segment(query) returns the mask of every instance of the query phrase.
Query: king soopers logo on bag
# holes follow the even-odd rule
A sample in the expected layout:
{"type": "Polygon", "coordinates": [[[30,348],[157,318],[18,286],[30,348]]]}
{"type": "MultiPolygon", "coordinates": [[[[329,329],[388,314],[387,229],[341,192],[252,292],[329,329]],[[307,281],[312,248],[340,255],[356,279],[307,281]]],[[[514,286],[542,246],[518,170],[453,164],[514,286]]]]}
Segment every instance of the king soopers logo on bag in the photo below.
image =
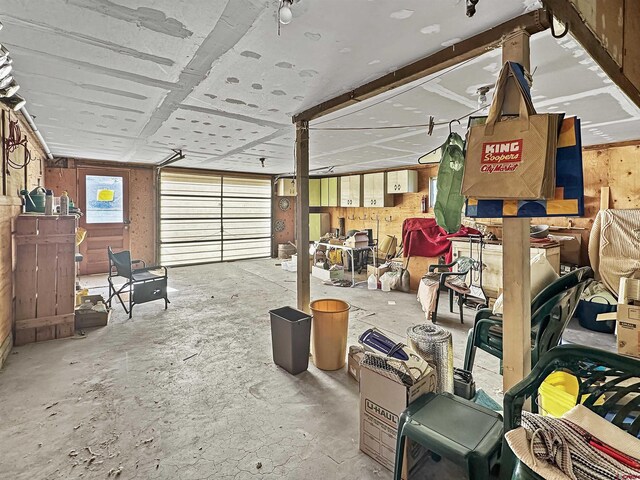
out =
{"type": "Polygon", "coordinates": [[[485,173],[504,172],[512,172],[516,170],[522,160],[523,140],[518,138],[518,140],[498,142],[491,142],[483,143],[482,147],[481,172],[485,173]]]}

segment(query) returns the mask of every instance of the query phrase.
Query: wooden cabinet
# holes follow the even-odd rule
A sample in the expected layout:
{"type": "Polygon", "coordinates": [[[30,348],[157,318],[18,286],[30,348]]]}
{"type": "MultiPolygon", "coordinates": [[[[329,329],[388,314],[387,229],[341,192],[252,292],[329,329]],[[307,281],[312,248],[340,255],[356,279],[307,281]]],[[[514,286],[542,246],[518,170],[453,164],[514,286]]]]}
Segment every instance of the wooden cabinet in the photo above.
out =
{"type": "Polygon", "coordinates": [[[309,207],[321,207],[321,179],[317,178],[309,179],[309,207]]]}
{"type": "Polygon", "coordinates": [[[383,172],[368,174],[363,175],[363,207],[375,207],[380,208],[393,206],[393,196],[388,194],[387,195],[386,178],[386,174],[383,172]]]}
{"type": "Polygon", "coordinates": [[[393,171],[387,172],[387,194],[414,193],[418,191],[418,172],[415,170],[399,170],[397,171],[393,171]]]}
{"type": "MultiPolygon", "coordinates": [[[[486,295],[492,298],[497,298],[502,291],[503,287],[503,272],[502,265],[503,253],[501,244],[485,244],[483,252],[483,263],[486,267],[483,271],[483,285],[486,295]]],[[[560,268],[560,246],[553,246],[545,248],[537,247],[532,245],[530,249],[530,257],[532,258],[541,252],[545,256],[555,271],[559,274],[560,268]]],[[[471,256],[470,245],[468,239],[462,239],[458,240],[452,240],[452,251],[454,260],[460,256],[471,256]]],[[[473,258],[478,259],[478,252],[479,244],[473,243],[473,258]]]]}
{"type": "Polygon", "coordinates": [[[340,177],[340,207],[362,207],[361,197],[362,198],[362,175],[354,175],[350,176],[340,177]]]}
{"type": "Polygon", "coordinates": [[[339,203],[338,188],[338,177],[326,177],[321,179],[320,188],[321,192],[320,199],[320,206],[325,207],[337,207],[339,203]]]}
{"type": "Polygon", "coordinates": [[[29,343],[73,336],[75,328],[75,260],[76,216],[50,216],[20,215],[16,221],[16,233],[15,238],[16,248],[15,297],[15,345],[23,345],[29,343]]]}
{"type": "Polygon", "coordinates": [[[297,196],[296,184],[296,180],[292,178],[281,178],[277,180],[276,187],[276,196],[297,196]]]}
{"type": "Polygon", "coordinates": [[[330,231],[330,214],[326,213],[310,213],[309,216],[309,242],[319,241],[320,237],[330,231]]]}

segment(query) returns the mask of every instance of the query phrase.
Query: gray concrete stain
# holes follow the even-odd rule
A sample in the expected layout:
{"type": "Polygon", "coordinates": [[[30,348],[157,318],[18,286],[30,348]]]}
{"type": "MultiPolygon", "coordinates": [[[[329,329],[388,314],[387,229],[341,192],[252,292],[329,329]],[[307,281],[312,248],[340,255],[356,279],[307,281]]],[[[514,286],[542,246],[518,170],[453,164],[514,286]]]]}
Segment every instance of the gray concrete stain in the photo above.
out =
{"type": "Polygon", "coordinates": [[[139,94],[97,85],[81,83],[80,82],[79,86],[86,89],[125,97],[137,100],[146,100],[149,98],[147,96],[139,94]]]}
{"type": "Polygon", "coordinates": [[[224,100],[226,101],[225,102],[232,104],[242,105],[246,105],[246,102],[243,101],[238,99],[228,98],[224,100]]]}
{"type": "Polygon", "coordinates": [[[112,110],[132,113],[145,114],[144,111],[127,107],[117,105],[109,104],[81,99],[72,96],[57,94],[42,93],[40,95],[51,96],[57,99],[63,99],[67,102],[75,103],[90,106],[88,105],[112,110]]]}
{"type": "Polygon", "coordinates": [[[236,84],[240,83],[239,79],[235,77],[228,77],[226,80],[227,83],[232,84],[236,84]]]}
{"type": "Polygon", "coordinates": [[[175,62],[171,59],[139,51],[129,47],[88,35],[76,32],[72,32],[40,22],[38,22],[17,17],[11,15],[3,14],[3,21],[28,28],[31,30],[51,34],[57,37],[65,37],[83,43],[142,60],[149,61],[160,65],[173,66],[175,62]]]}
{"type": "Polygon", "coordinates": [[[283,128],[285,125],[283,124],[249,116],[235,113],[226,112],[226,111],[213,108],[203,107],[185,104],[181,104],[179,107],[180,109],[228,118],[242,121],[266,127],[277,129],[283,128]]]}
{"type": "Polygon", "coordinates": [[[305,37],[313,41],[319,41],[321,38],[321,34],[312,32],[305,32],[305,37]]]}
{"type": "Polygon", "coordinates": [[[251,85],[253,89],[258,90],[262,90],[263,88],[264,87],[260,84],[258,83],[254,83],[251,85]]]}
{"type": "Polygon", "coordinates": [[[24,47],[13,45],[12,49],[25,52],[46,60],[55,60],[65,64],[76,66],[89,71],[119,78],[149,86],[167,89],[174,88],[175,83],[134,73],[127,71],[120,70],[92,63],[74,59],[63,56],[24,47]]]}
{"type": "Polygon", "coordinates": [[[286,92],[282,90],[278,89],[274,90],[271,93],[276,96],[285,96],[286,94],[286,92]]]}
{"type": "Polygon", "coordinates": [[[108,0],[66,0],[67,3],[99,13],[116,19],[135,24],[141,27],[170,36],[184,39],[193,35],[193,33],[185,27],[183,23],[174,18],[168,18],[165,13],[160,10],[144,7],[139,7],[135,9],[124,6],[108,0]]]}
{"type": "Polygon", "coordinates": [[[311,69],[304,69],[306,70],[302,70],[299,72],[299,76],[304,78],[308,78],[316,76],[319,72],[315,70],[311,69]]]}
{"type": "Polygon", "coordinates": [[[291,69],[295,66],[292,64],[288,62],[284,61],[283,62],[279,62],[275,64],[276,67],[286,69],[291,69]]]}
{"type": "Polygon", "coordinates": [[[134,158],[138,148],[142,147],[145,140],[155,134],[159,129],[170,117],[175,110],[209,74],[214,62],[236,45],[254,25],[257,19],[263,12],[262,7],[248,0],[237,0],[227,4],[219,20],[208,35],[200,43],[194,55],[179,75],[179,80],[170,90],[142,130],[139,140],[128,158],[134,158]]]}
{"type": "Polygon", "coordinates": [[[240,55],[247,58],[258,59],[262,58],[261,57],[261,55],[255,52],[247,50],[241,52],[240,55]]]}

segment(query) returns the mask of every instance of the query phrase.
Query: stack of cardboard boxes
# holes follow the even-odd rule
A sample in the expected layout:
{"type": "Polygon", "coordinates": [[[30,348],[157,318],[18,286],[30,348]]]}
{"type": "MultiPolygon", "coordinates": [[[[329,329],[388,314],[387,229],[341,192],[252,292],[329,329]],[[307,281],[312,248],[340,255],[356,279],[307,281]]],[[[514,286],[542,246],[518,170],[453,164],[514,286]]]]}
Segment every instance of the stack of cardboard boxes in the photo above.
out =
{"type": "MultiPolygon", "coordinates": [[[[349,348],[348,373],[360,382],[360,450],[367,454],[389,470],[394,471],[395,462],[397,429],[400,416],[409,404],[425,393],[435,391],[437,380],[435,370],[414,352],[408,348],[404,348],[411,358],[406,362],[367,352],[357,345],[349,348]]],[[[419,445],[407,440],[402,478],[406,480],[411,471],[418,468],[427,457],[427,450],[419,445]]]]}
{"type": "Polygon", "coordinates": [[[621,354],[640,358],[640,279],[621,278],[620,283],[617,311],[617,334],[618,352],[621,354]]]}

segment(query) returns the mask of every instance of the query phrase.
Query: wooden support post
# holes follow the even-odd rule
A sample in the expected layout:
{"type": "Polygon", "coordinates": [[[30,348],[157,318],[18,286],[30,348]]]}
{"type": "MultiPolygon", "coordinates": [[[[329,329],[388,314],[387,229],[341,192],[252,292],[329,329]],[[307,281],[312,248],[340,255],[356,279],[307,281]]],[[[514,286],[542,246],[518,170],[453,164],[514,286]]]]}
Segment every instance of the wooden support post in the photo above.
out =
{"type": "MultiPolygon", "coordinates": [[[[505,218],[503,222],[503,280],[504,290],[503,361],[503,391],[505,392],[528,374],[531,368],[531,304],[530,281],[530,220],[526,218],[505,218]]],[[[502,62],[513,61],[521,64],[528,71],[530,67],[529,33],[522,31],[518,31],[506,38],[502,48],[502,62]]],[[[504,113],[517,113],[519,109],[519,98],[514,86],[510,81],[510,89],[506,95],[503,109],[504,113]]]]}
{"type": "Polygon", "coordinates": [[[296,186],[297,190],[296,215],[296,236],[297,258],[297,305],[298,309],[309,313],[310,291],[309,233],[309,137],[308,120],[296,121],[296,186]]]}

